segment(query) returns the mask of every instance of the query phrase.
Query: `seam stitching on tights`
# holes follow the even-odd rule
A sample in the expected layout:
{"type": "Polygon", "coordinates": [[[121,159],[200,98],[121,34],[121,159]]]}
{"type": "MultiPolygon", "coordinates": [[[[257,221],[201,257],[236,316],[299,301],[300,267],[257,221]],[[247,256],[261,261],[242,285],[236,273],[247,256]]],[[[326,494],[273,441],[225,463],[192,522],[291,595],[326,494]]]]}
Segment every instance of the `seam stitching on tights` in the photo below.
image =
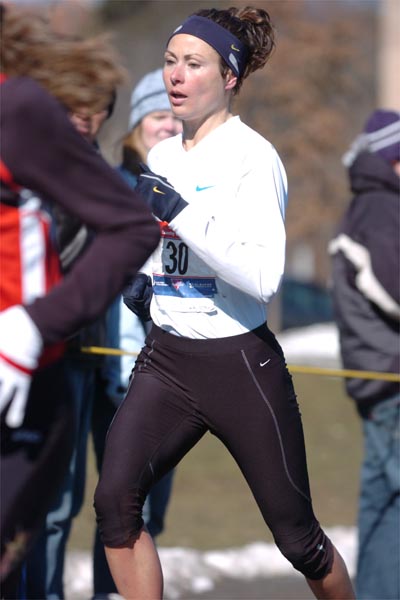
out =
{"type": "Polygon", "coordinates": [[[244,350],[241,350],[241,353],[246,366],[262,398],[270,411],[278,438],[283,462],[285,471],[289,481],[293,487],[300,494],[311,503],[311,500],[308,495],[303,492],[294,482],[290,474],[287,463],[284,449],[283,442],[276,416],[268,399],[264,393],[250,365],[244,350]]]}
{"type": "MultiPolygon", "coordinates": [[[[114,414],[110,424],[109,429],[111,429],[111,425],[112,425],[118,413],[122,406],[131,386],[134,378],[135,377],[135,373],[133,372],[128,384],[128,386],[123,399],[122,401],[117,408],[114,414]]],[[[149,357],[151,356],[150,355],[154,350],[153,345],[154,347],[155,340],[153,340],[151,345],[151,349],[149,352],[149,357]]],[[[151,362],[151,358],[145,358],[145,364],[150,360],[151,362]]],[[[107,431],[106,439],[107,439],[108,433],[107,431]]],[[[141,370],[141,366],[140,365],[139,370],[141,370]]]]}
{"type": "Polygon", "coordinates": [[[190,415],[185,415],[171,430],[161,442],[159,443],[150,457],[148,462],[144,467],[140,475],[140,482],[141,480],[143,475],[148,465],[154,477],[153,458],[156,454],[165,441],[171,436],[190,415]]]}
{"type": "MultiPolygon", "coordinates": [[[[141,371],[150,361],[151,363],[151,355],[154,351],[155,340],[152,340],[151,344],[151,348],[149,351],[148,356],[145,357],[143,363],[143,365],[139,365],[138,370],[139,371],[141,371]]],[[[131,381],[132,381],[134,377],[134,373],[131,379],[131,381]]]]}

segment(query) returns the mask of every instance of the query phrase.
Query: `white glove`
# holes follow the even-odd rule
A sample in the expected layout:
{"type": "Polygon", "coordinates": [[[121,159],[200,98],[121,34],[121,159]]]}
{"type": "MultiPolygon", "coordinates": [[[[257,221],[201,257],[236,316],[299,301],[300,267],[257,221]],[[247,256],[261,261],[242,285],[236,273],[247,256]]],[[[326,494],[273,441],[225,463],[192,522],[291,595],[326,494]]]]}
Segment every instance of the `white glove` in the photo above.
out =
{"type": "Polygon", "coordinates": [[[35,324],[22,306],[17,305],[0,312],[0,412],[2,413],[8,405],[5,421],[8,426],[13,428],[21,426],[25,415],[25,409],[30,387],[32,375],[37,366],[43,347],[43,343],[41,335],[35,324]]]}

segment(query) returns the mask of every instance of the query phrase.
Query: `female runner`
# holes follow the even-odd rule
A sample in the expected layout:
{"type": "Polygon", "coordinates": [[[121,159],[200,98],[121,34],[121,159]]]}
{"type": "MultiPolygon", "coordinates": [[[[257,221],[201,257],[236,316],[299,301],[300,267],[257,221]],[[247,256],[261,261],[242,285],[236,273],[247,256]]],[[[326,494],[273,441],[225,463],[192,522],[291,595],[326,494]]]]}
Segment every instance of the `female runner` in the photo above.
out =
{"type": "Polygon", "coordinates": [[[285,234],[286,174],[274,146],[232,114],[232,101],[246,76],[265,65],[274,47],[273,30],[266,11],[252,7],[200,10],[172,33],[165,54],[164,79],[174,114],[183,121],[183,134],[163,141],[152,149],[147,160],[152,171],[141,174],[137,187],[162,225],[162,241],[152,260],[153,299],[150,306],[153,326],[135,366],[130,388],[109,432],[101,478],[95,494],[95,506],[109,564],[119,592],[126,598],[154,599],[162,597],[162,574],[156,549],[142,522],[141,510],[150,486],[178,463],[208,430],[219,438],[238,463],[279,549],[306,578],[316,598],[354,599],[354,595],[344,562],[321,528],[313,512],[308,479],[301,419],[293,386],[281,349],[266,323],[266,306],[278,289],[284,268],[285,234]]]}

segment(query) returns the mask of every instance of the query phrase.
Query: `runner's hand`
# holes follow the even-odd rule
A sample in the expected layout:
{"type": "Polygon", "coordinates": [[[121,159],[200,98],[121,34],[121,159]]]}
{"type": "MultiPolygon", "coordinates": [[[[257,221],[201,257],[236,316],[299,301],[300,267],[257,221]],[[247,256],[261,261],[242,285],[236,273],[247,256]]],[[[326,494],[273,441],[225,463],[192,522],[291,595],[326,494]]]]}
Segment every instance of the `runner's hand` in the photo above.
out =
{"type": "Polygon", "coordinates": [[[14,306],[0,312],[0,413],[5,412],[5,424],[13,428],[21,426],[25,415],[26,405],[33,373],[37,366],[43,344],[41,336],[35,324],[22,306],[14,306]]]}
{"type": "Polygon", "coordinates": [[[150,305],[153,293],[151,278],[147,275],[139,271],[123,290],[123,299],[126,306],[143,321],[151,321],[150,309],[150,305]]]}
{"type": "Polygon", "coordinates": [[[159,219],[168,223],[176,217],[188,204],[165,178],[153,173],[142,162],[141,166],[142,172],[139,176],[135,190],[141,195],[155,216],[159,219]]]}

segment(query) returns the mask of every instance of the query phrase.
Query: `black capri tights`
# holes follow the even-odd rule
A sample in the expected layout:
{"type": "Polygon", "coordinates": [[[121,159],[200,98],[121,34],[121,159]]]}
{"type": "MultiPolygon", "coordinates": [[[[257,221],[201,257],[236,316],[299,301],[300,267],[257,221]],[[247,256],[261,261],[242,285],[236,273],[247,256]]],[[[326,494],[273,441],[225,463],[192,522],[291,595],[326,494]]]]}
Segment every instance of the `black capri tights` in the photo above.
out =
{"type": "Polygon", "coordinates": [[[116,415],[108,434],[102,473],[95,495],[95,507],[102,540],[108,547],[125,547],[133,542],[143,526],[141,511],[146,496],[152,485],[177,464],[208,430],[220,439],[234,458],[248,483],[265,521],[272,532],[277,546],[295,568],[311,579],[321,579],[331,570],[333,556],[332,545],[314,516],[310,495],[301,418],[290,374],[287,369],[282,351],[273,334],[264,325],[251,332],[236,336],[212,340],[193,340],[172,335],[157,327],[153,327],[137,360],[127,395],[116,415]]]}

